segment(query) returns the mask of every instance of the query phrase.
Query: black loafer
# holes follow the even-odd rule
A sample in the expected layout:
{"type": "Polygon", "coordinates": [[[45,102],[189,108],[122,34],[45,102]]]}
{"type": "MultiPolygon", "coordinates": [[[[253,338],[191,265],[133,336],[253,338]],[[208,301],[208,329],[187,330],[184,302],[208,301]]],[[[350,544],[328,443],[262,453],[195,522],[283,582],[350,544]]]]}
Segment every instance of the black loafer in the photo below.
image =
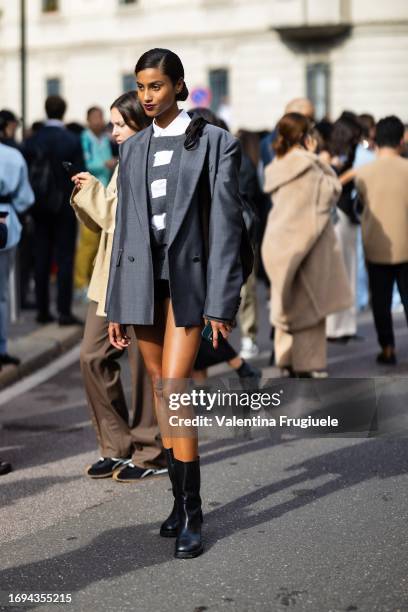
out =
{"type": "Polygon", "coordinates": [[[36,322],[40,324],[49,324],[54,322],[55,321],[55,317],[49,313],[38,313],[36,317],[36,322]]]}
{"type": "Polygon", "coordinates": [[[101,457],[98,461],[93,464],[86,469],[86,474],[91,478],[97,479],[100,478],[107,478],[113,476],[116,470],[120,469],[125,464],[130,461],[130,459],[116,458],[105,458],[101,457]]]}
{"type": "Polygon", "coordinates": [[[13,365],[18,366],[21,362],[21,360],[6,353],[4,354],[0,354],[0,365],[13,365]]]}
{"type": "Polygon", "coordinates": [[[3,461],[0,458],[0,475],[4,475],[7,474],[12,471],[12,467],[10,463],[3,461]]]}
{"type": "Polygon", "coordinates": [[[382,352],[377,355],[377,356],[376,360],[378,364],[385,365],[396,365],[397,361],[395,353],[388,354],[388,355],[383,352],[382,352]]]}
{"type": "Polygon", "coordinates": [[[141,480],[152,476],[156,476],[164,474],[167,474],[167,468],[141,468],[134,465],[131,461],[123,467],[115,472],[113,479],[119,482],[133,482],[141,480]]]}

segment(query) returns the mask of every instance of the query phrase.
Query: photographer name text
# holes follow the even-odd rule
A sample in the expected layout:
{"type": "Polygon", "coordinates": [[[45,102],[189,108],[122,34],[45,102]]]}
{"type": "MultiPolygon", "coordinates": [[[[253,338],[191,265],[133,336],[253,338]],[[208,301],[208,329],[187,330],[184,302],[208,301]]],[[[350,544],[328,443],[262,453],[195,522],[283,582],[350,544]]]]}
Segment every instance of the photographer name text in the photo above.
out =
{"type": "Polygon", "coordinates": [[[211,417],[201,415],[190,418],[181,417],[177,415],[173,415],[169,417],[169,424],[173,427],[211,427],[215,426],[224,427],[292,427],[304,429],[313,428],[320,428],[324,427],[329,428],[339,427],[339,420],[330,416],[323,418],[317,418],[309,416],[297,418],[284,415],[280,415],[279,418],[263,417],[258,415],[244,418],[235,416],[229,417],[224,415],[211,417]]]}

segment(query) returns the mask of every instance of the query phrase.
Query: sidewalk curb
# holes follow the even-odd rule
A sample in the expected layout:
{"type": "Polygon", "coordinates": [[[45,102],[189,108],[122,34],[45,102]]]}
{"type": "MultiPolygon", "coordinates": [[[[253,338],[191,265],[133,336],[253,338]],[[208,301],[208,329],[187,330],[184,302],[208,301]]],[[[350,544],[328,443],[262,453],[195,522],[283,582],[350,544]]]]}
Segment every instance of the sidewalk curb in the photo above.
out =
{"type": "Polygon", "coordinates": [[[0,390],[5,388],[32,373],[51,362],[55,358],[66,352],[74,346],[82,339],[83,333],[83,326],[60,327],[54,323],[45,326],[23,337],[8,341],[10,354],[14,355],[20,358],[21,362],[19,366],[4,366],[0,372],[0,390]]]}

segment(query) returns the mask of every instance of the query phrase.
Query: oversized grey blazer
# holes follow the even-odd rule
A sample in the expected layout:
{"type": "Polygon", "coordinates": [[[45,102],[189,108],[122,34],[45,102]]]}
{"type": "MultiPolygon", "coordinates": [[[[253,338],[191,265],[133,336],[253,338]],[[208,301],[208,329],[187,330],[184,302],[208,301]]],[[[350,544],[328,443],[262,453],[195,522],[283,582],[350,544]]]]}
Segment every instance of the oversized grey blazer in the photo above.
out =
{"type": "MultiPolygon", "coordinates": [[[[182,151],[179,176],[170,227],[168,245],[169,282],[176,327],[202,325],[203,315],[233,321],[239,306],[240,291],[243,279],[240,252],[242,225],[241,201],[239,196],[238,177],[241,156],[239,141],[224,130],[211,125],[206,125],[195,149],[182,151]],[[201,199],[198,188],[204,163],[208,163],[211,203],[209,224],[208,263],[202,228],[201,199]]],[[[109,321],[127,324],[151,325],[154,321],[154,284],[147,201],[147,184],[146,173],[149,143],[152,131],[151,126],[130,138],[121,145],[118,182],[118,203],[108,286],[106,311],[109,321]]]]}

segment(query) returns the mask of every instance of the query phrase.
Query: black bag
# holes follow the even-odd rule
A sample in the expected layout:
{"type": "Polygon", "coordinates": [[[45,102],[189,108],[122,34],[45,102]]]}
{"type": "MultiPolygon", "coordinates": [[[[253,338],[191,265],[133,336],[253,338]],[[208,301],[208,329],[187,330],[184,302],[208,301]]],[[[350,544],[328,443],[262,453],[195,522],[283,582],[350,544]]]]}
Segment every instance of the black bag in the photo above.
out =
{"type": "Polygon", "coordinates": [[[64,201],[64,195],[62,190],[57,181],[53,163],[50,156],[44,151],[37,150],[31,158],[29,162],[29,178],[35,197],[35,212],[46,214],[54,214],[58,213],[62,206],[64,201]]]}

